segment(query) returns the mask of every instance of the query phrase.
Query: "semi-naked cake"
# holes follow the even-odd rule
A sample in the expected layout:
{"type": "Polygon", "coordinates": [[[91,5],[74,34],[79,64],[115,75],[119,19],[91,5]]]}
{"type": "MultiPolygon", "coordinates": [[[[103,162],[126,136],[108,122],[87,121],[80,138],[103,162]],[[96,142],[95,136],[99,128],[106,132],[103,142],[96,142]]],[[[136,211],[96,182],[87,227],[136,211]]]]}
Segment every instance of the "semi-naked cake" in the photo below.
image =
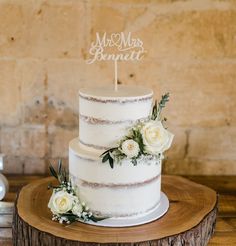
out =
{"type": "Polygon", "coordinates": [[[148,120],[152,111],[153,99],[153,91],[144,87],[134,86],[120,86],[116,92],[113,87],[93,88],[84,88],[79,91],[79,137],[72,140],[69,144],[69,171],[72,182],[81,201],[86,201],[87,205],[94,214],[111,217],[142,216],[152,211],[157,207],[160,201],[161,181],[161,158],[157,158],[155,155],[141,156],[134,165],[132,159],[126,158],[122,159],[111,168],[109,163],[102,163],[101,154],[108,149],[117,146],[117,142],[126,135],[128,130],[138,122],[148,120]]]}

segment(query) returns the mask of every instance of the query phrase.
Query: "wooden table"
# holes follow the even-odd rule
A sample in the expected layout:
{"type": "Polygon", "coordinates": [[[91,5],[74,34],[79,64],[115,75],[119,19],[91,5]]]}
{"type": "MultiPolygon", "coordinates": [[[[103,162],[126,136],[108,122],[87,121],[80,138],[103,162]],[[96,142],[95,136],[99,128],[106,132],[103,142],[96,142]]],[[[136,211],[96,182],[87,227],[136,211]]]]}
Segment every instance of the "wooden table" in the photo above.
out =
{"type": "MultiPolygon", "coordinates": [[[[186,177],[194,181],[208,186],[216,190],[220,194],[219,199],[219,212],[217,220],[216,231],[214,235],[209,244],[210,245],[236,245],[236,176],[190,176],[186,177]]],[[[12,209],[12,202],[14,201],[16,193],[19,189],[21,187],[27,184],[32,181],[42,178],[42,176],[8,176],[10,184],[10,191],[7,195],[6,199],[0,203],[0,245],[5,246],[12,246],[11,233],[12,209]]]]}

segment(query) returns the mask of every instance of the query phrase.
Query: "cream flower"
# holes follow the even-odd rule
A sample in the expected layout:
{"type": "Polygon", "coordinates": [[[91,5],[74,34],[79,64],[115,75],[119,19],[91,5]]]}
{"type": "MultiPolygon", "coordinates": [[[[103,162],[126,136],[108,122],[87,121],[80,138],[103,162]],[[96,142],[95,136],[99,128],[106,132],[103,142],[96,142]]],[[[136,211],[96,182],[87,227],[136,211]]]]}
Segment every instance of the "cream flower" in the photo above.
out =
{"type": "Polygon", "coordinates": [[[80,217],[83,211],[83,207],[82,206],[80,203],[78,203],[74,205],[72,209],[72,213],[75,215],[79,216],[80,217]]]}
{"type": "Polygon", "coordinates": [[[53,193],[49,201],[48,206],[51,210],[53,214],[60,214],[65,213],[71,210],[74,202],[74,196],[63,190],[59,191],[53,191],[53,193]]]}
{"type": "Polygon", "coordinates": [[[121,148],[122,152],[129,158],[137,157],[139,153],[140,149],[139,150],[139,146],[137,142],[131,139],[127,140],[126,140],[122,143],[121,148]]]}
{"type": "Polygon", "coordinates": [[[166,130],[163,126],[161,122],[162,121],[149,121],[142,127],[141,131],[143,139],[143,144],[144,142],[146,152],[150,154],[155,154],[162,153],[170,147],[173,139],[174,135],[166,130]]]}

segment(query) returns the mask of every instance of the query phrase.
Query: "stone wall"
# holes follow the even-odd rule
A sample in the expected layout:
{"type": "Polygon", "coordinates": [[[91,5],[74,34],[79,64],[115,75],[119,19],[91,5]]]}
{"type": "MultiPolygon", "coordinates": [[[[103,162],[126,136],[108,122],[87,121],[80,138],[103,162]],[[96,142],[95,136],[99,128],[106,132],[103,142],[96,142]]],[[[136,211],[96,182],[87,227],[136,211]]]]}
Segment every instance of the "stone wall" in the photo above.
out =
{"type": "Polygon", "coordinates": [[[91,65],[85,63],[91,41],[95,39],[95,32],[109,32],[131,31],[133,35],[142,39],[147,53],[142,62],[120,62],[119,67],[119,79],[122,84],[132,84],[143,85],[153,88],[156,98],[168,90],[171,94],[171,100],[165,112],[168,119],[169,128],[175,135],[174,144],[164,165],[164,172],[173,174],[236,174],[236,56],[236,2],[232,0],[129,0],[89,0],[85,1],[75,0],[0,0],[0,152],[6,154],[5,173],[45,173],[48,169],[48,162],[61,158],[67,162],[69,140],[78,135],[77,102],[77,92],[80,87],[88,85],[106,85],[113,82],[113,64],[109,62],[101,62],[91,65]]]}

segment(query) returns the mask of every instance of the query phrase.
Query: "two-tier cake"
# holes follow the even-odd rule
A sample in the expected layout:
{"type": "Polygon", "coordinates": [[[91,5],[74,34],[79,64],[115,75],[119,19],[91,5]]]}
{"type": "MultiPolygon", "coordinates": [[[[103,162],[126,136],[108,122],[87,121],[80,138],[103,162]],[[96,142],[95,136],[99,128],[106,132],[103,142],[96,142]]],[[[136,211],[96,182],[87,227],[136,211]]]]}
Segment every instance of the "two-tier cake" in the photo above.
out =
{"type": "MultiPolygon", "coordinates": [[[[115,148],[121,139],[126,136],[128,131],[139,122],[145,122],[149,120],[152,113],[153,98],[153,94],[152,90],[142,87],[136,86],[119,86],[118,92],[111,87],[81,89],[79,92],[79,137],[72,140],[69,145],[69,171],[72,182],[80,199],[86,203],[92,212],[97,215],[113,217],[142,216],[151,211],[158,206],[160,199],[161,177],[161,153],[155,153],[155,155],[140,155],[136,159],[132,158],[122,158],[115,162],[113,168],[106,162],[101,157],[104,151],[115,148]]],[[[167,149],[171,143],[173,136],[168,137],[168,142],[163,143],[167,138],[162,134],[167,134],[165,130],[162,132],[148,128],[146,133],[149,137],[142,141],[143,146],[154,139],[160,139],[160,142],[165,144],[167,149]]],[[[133,150],[134,146],[128,140],[126,145],[127,151],[133,150]]],[[[111,150],[109,159],[115,159],[111,150]]],[[[118,152],[123,150],[117,148],[118,152]]]]}

